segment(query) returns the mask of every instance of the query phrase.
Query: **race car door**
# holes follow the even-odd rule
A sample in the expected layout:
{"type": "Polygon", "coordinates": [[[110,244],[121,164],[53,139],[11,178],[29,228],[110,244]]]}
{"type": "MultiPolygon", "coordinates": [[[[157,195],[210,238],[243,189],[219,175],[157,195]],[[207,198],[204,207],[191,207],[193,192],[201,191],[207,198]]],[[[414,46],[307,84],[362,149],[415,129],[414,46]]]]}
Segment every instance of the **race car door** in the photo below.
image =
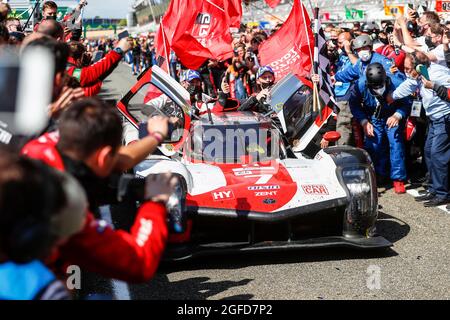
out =
{"type": "Polygon", "coordinates": [[[333,110],[327,106],[323,106],[321,114],[317,111],[314,111],[313,100],[313,92],[311,83],[305,79],[301,80],[292,74],[289,74],[274,86],[271,91],[271,97],[270,104],[273,110],[276,112],[281,123],[282,129],[289,141],[294,142],[293,152],[301,152],[305,150],[317,134],[322,127],[326,123],[333,113],[333,110]]]}
{"type": "Polygon", "coordinates": [[[174,133],[159,149],[164,155],[171,156],[180,150],[189,132],[191,121],[190,115],[189,94],[183,87],[160,68],[154,65],[152,68],[145,71],[138,77],[138,81],[117,105],[118,110],[135,129],[139,130],[139,125],[146,122],[149,118],[158,115],[164,115],[173,119],[179,119],[172,122],[175,128],[174,133]]]}

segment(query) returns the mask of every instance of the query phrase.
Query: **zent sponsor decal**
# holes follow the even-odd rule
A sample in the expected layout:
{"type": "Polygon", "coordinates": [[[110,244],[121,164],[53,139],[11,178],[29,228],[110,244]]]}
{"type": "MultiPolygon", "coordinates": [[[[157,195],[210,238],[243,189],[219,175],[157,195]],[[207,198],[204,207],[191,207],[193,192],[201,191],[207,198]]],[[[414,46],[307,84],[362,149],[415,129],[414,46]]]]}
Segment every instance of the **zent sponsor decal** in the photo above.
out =
{"type": "Polygon", "coordinates": [[[272,191],[268,192],[256,192],[255,195],[257,197],[262,197],[273,196],[277,196],[278,191],[272,191]]]}
{"type": "Polygon", "coordinates": [[[308,195],[329,195],[329,192],[326,186],[324,185],[303,185],[302,188],[305,194],[308,195]]]}
{"type": "Polygon", "coordinates": [[[231,200],[235,199],[235,197],[233,191],[224,191],[220,192],[213,192],[212,195],[214,201],[231,200]]]}

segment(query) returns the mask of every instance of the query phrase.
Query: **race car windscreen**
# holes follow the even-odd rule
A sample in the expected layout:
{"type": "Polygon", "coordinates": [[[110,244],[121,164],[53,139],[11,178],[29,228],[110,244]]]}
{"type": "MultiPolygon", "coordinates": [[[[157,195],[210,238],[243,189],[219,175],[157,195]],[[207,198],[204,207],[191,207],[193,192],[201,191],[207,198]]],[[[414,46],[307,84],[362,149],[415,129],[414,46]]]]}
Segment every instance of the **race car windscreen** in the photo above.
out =
{"type": "Polygon", "coordinates": [[[289,99],[285,102],[283,110],[287,128],[287,136],[291,139],[298,139],[307,131],[314,122],[318,115],[318,112],[313,112],[313,96],[312,91],[308,86],[303,86],[294,92],[289,99]]]}
{"type": "MultiPolygon", "coordinates": [[[[139,123],[143,123],[147,122],[149,118],[161,115],[178,119],[174,124],[175,128],[174,128],[177,135],[182,135],[182,130],[177,130],[184,128],[184,117],[182,109],[171,99],[160,91],[155,85],[147,84],[138,91],[129,102],[127,106],[128,111],[139,123]]],[[[172,137],[175,142],[181,137],[172,137]]]]}
{"type": "Polygon", "coordinates": [[[191,135],[189,143],[190,145],[188,154],[195,160],[210,163],[232,164],[254,162],[264,162],[274,160],[278,158],[280,141],[278,131],[272,130],[270,122],[266,124],[256,123],[255,124],[235,125],[202,125],[194,129],[191,135]]]}

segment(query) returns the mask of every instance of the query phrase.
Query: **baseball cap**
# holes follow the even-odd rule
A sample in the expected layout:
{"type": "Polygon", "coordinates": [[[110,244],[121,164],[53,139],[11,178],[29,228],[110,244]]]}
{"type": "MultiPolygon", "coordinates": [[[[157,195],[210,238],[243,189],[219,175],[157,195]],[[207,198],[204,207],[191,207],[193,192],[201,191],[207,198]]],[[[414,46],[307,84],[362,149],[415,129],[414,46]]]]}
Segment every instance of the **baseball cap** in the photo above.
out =
{"type": "Polygon", "coordinates": [[[197,79],[201,80],[201,76],[200,76],[199,72],[192,70],[188,70],[185,74],[185,79],[183,80],[190,82],[195,79],[197,79]]]}
{"type": "Polygon", "coordinates": [[[275,74],[275,73],[271,67],[269,66],[264,66],[259,68],[257,74],[257,78],[260,78],[264,73],[269,72],[273,74],[274,76],[275,74]]]}

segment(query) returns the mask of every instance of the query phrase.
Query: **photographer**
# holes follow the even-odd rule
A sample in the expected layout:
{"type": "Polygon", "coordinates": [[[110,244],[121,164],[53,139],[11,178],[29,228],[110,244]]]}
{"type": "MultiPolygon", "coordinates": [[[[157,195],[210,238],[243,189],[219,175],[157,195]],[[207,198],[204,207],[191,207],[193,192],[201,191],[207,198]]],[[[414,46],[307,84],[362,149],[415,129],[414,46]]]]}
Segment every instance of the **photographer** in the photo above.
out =
{"type": "Polygon", "coordinates": [[[400,50],[400,46],[396,45],[395,44],[393,33],[394,33],[394,29],[393,25],[389,23],[386,26],[382,34],[380,34],[379,40],[384,44],[374,51],[386,57],[394,62],[401,72],[404,72],[404,61],[406,55],[404,51],[400,50]]]}
{"type": "Polygon", "coordinates": [[[440,20],[439,16],[434,12],[428,11],[423,13],[419,20],[417,12],[410,10],[408,14],[409,14],[409,20],[414,19],[417,23],[418,27],[417,34],[418,38],[414,38],[414,35],[411,35],[411,30],[409,26],[408,20],[403,16],[399,14],[396,19],[396,26],[397,32],[396,36],[399,42],[405,46],[405,48],[400,48],[410,54],[408,48],[412,50],[419,50],[425,52],[429,51],[429,46],[432,45],[429,33],[430,26],[433,24],[439,24],[440,20]]]}
{"type": "MultiPolygon", "coordinates": [[[[121,147],[122,139],[122,121],[113,108],[105,105],[97,100],[88,99],[76,103],[64,112],[59,122],[59,136],[47,135],[30,143],[23,149],[23,153],[33,158],[41,159],[49,165],[63,171],[68,171],[79,181],[86,191],[91,212],[96,211],[98,206],[117,202],[117,190],[111,176],[113,172],[122,172],[130,169],[145,159],[148,154],[158,146],[165,137],[168,129],[168,121],[157,118],[149,121],[148,130],[151,134],[146,138],[127,147],[121,147]]],[[[89,213],[84,229],[59,248],[58,259],[66,263],[76,264],[87,271],[97,273],[103,276],[130,282],[147,282],[155,273],[164,250],[168,234],[165,204],[174,190],[175,182],[172,175],[150,176],[145,180],[136,181],[136,188],[130,196],[137,197],[144,203],[138,211],[131,233],[115,231],[103,221],[95,220],[94,215],[89,213]]]]}
{"type": "Polygon", "coordinates": [[[115,49],[106,54],[105,57],[96,63],[89,65],[90,61],[85,58],[87,58],[85,46],[79,42],[69,42],[70,50],[70,56],[68,59],[68,64],[67,73],[78,80],[85,93],[86,97],[91,97],[97,95],[100,91],[102,82],[113,72],[120,62],[125,54],[131,49],[131,45],[128,39],[124,38],[119,41],[115,49]]]}
{"type": "Polygon", "coordinates": [[[427,139],[425,147],[425,159],[431,179],[431,185],[427,193],[423,196],[416,198],[417,201],[423,201],[425,207],[436,207],[450,203],[449,178],[450,144],[449,127],[450,129],[450,103],[442,99],[432,90],[426,87],[422,81],[422,77],[429,76],[431,81],[436,85],[450,89],[450,85],[448,81],[449,75],[449,69],[443,66],[436,64],[432,64],[426,54],[420,52],[413,54],[408,54],[405,60],[405,71],[408,75],[408,79],[399,86],[392,95],[393,99],[397,100],[419,92],[423,106],[429,119],[429,123],[427,139]],[[416,70],[418,66],[422,69],[426,68],[427,75],[420,75],[416,70]]]}
{"type": "Polygon", "coordinates": [[[50,168],[39,162],[12,154],[0,149],[0,300],[69,300],[70,296],[65,287],[42,262],[49,257],[53,249],[67,241],[71,236],[81,231],[86,217],[87,200],[81,186],[71,177],[50,168]]]}

